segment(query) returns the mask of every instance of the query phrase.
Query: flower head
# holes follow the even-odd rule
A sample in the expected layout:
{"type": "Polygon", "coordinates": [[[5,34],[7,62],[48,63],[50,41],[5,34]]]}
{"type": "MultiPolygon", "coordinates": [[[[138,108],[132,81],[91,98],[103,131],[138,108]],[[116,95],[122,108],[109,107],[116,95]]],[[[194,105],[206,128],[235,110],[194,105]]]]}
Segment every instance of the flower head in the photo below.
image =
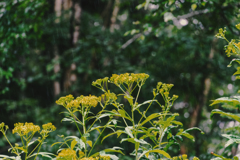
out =
{"type": "Polygon", "coordinates": [[[15,123],[14,125],[14,129],[12,130],[13,134],[16,133],[20,135],[20,136],[24,136],[30,134],[28,133],[35,134],[35,132],[39,132],[40,128],[38,125],[34,125],[33,123],[27,123],[27,121],[24,125],[24,123],[15,123]]]}
{"type": "Polygon", "coordinates": [[[106,92],[99,97],[99,101],[101,101],[107,104],[111,104],[113,102],[117,100],[117,97],[115,93],[111,93],[109,90],[108,92],[106,92]]]}
{"type": "Polygon", "coordinates": [[[58,153],[57,160],[77,160],[76,153],[75,151],[68,148],[69,149],[64,149],[60,151],[62,152],[58,153]]]}
{"type": "Polygon", "coordinates": [[[139,84],[140,82],[144,83],[149,76],[150,75],[148,75],[144,73],[134,74],[135,73],[128,74],[130,73],[126,73],[124,74],[119,74],[121,75],[113,74],[109,81],[117,85],[118,86],[125,83],[125,84],[129,85],[135,82],[137,82],[139,84]]]}
{"type": "Polygon", "coordinates": [[[52,126],[52,123],[46,123],[48,124],[43,124],[42,127],[43,128],[41,132],[39,133],[42,135],[46,136],[49,135],[47,134],[56,130],[56,128],[53,124],[52,126]]]}
{"type": "Polygon", "coordinates": [[[91,95],[87,96],[81,96],[76,98],[76,100],[83,106],[93,107],[91,106],[96,107],[98,103],[98,98],[96,96],[92,96],[91,95]]]}
{"type": "Polygon", "coordinates": [[[231,40],[231,42],[228,42],[230,43],[226,46],[225,47],[225,52],[226,52],[228,57],[232,56],[230,55],[235,55],[240,54],[240,42],[236,43],[235,44],[235,40],[231,40]]]}
{"type": "Polygon", "coordinates": [[[96,157],[97,158],[89,157],[87,159],[87,157],[79,159],[82,160],[98,160],[100,158],[96,157]]]}

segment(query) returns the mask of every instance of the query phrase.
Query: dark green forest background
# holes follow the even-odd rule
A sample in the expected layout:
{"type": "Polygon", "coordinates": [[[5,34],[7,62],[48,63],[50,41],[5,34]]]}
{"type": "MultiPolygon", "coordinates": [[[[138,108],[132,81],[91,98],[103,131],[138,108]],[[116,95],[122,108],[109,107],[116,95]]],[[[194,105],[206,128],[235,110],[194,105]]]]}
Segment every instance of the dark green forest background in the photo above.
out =
{"type": "MultiPolygon", "coordinates": [[[[175,84],[170,94],[176,94],[180,96],[172,109],[180,114],[179,119],[183,123],[185,128],[197,126],[205,132],[204,136],[197,132],[192,132],[196,139],[195,143],[185,139],[180,145],[169,149],[171,155],[185,154],[198,156],[202,160],[208,160],[212,157],[210,153],[214,151],[229,157],[239,152],[236,145],[232,145],[223,153],[224,146],[221,134],[221,129],[228,124],[214,116],[214,120],[210,120],[210,112],[214,107],[209,107],[210,101],[219,97],[235,94],[238,89],[238,83],[233,75],[235,67],[227,68],[230,59],[226,56],[223,48],[226,43],[214,37],[219,28],[226,27],[228,31],[226,36],[230,39],[239,37],[239,33],[234,26],[240,22],[240,2],[236,0],[109,0],[0,0],[0,122],[5,122],[12,130],[15,122],[32,122],[39,125],[52,122],[58,129],[51,134],[48,143],[43,146],[41,150],[56,152],[57,146],[51,147],[52,143],[58,140],[57,135],[76,135],[76,128],[72,124],[61,122],[63,109],[54,102],[60,97],[69,94],[76,96],[92,94],[98,96],[102,93],[91,85],[92,81],[114,74],[129,73],[146,73],[150,76],[139,98],[145,101],[152,98],[152,88],[156,86],[158,81],[175,84]]],[[[119,145],[120,138],[113,137],[99,145],[99,149],[119,145]]],[[[5,139],[0,134],[0,154],[9,154],[7,151],[9,147],[5,139]]],[[[128,156],[132,146],[125,143],[120,144],[127,156],[119,159],[132,159],[128,156]]],[[[8,136],[11,142],[16,143],[20,140],[8,131],[8,136]]],[[[151,112],[159,112],[159,110],[151,110],[151,112]]]]}

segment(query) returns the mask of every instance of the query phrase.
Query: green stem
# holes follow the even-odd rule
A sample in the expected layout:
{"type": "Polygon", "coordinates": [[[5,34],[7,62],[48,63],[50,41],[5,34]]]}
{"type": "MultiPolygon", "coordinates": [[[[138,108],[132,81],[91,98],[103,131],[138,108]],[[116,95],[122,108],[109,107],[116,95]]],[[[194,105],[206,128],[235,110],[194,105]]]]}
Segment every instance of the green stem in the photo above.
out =
{"type": "MultiPolygon", "coordinates": [[[[102,134],[106,128],[108,126],[105,125],[102,131],[98,137],[94,144],[91,148],[90,153],[89,151],[88,157],[89,157],[94,147],[98,141],[102,134]]],[[[107,125],[111,120],[110,118],[109,121],[108,120],[107,125]]]]}
{"type": "MultiPolygon", "coordinates": [[[[83,130],[83,136],[86,132],[85,121],[85,119],[84,106],[83,108],[82,106],[82,114],[83,112],[82,116],[83,130]]],[[[85,158],[87,155],[87,145],[84,141],[85,145],[85,149],[84,152],[85,154],[85,158]]],[[[87,140],[86,139],[86,141],[87,141],[87,140]]]]}
{"type": "Polygon", "coordinates": [[[38,144],[31,152],[28,156],[29,157],[37,148],[42,142],[38,143],[38,144]]]}
{"type": "MultiPolygon", "coordinates": [[[[145,115],[146,113],[152,104],[154,99],[155,99],[156,96],[154,96],[151,102],[145,111],[145,115]]],[[[143,113],[142,116],[140,119],[138,124],[140,124],[142,119],[143,119],[143,113]]]]}
{"type": "Polygon", "coordinates": [[[17,154],[17,156],[19,156],[18,152],[17,152],[8,139],[5,133],[3,132],[2,132],[5,138],[13,150],[14,150],[15,154],[17,154]]]}
{"type": "Polygon", "coordinates": [[[71,112],[70,112],[72,117],[73,117],[75,124],[81,136],[82,136],[82,134],[79,128],[77,122],[76,124],[75,115],[71,112]]]}
{"type": "Polygon", "coordinates": [[[41,144],[40,145],[40,146],[37,152],[37,154],[34,159],[35,160],[36,160],[37,157],[42,145],[42,143],[45,138],[43,137],[42,141],[40,141],[42,142],[37,145],[41,144]]]}

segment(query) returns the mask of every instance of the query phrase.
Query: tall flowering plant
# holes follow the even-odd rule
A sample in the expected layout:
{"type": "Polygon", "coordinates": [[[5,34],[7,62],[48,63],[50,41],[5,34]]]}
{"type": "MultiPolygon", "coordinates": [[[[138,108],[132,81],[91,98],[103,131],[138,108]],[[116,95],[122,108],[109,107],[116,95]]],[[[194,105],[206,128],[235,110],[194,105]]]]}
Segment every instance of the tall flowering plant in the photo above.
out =
{"type": "MultiPolygon", "coordinates": [[[[63,112],[66,116],[61,120],[75,124],[79,136],[68,136],[60,135],[62,142],[56,142],[51,146],[58,145],[59,149],[57,155],[50,153],[40,152],[41,145],[48,135],[48,134],[56,129],[51,123],[42,126],[43,129],[40,131],[40,127],[31,123],[17,123],[12,131],[21,137],[22,142],[22,146],[15,145],[14,148],[5,135],[8,128],[4,123],[1,123],[0,130],[11,145],[11,152],[17,156],[15,157],[0,155],[0,157],[21,160],[21,153],[25,153],[25,160],[32,158],[36,159],[38,155],[44,156],[54,160],[117,160],[120,158],[116,154],[123,154],[122,148],[118,147],[108,148],[101,151],[94,151],[93,149],[100,140],[103,135],[102,142],[111,136],[121,137],[120,143],[125,142],[135,144],[131,155],[137,160],[147,159],[176,160],[178,159],[187,160],[187,155],[180,155],[172,158],[168,152],[168,148],[173,145],[179,145],[179,141],[182,141],[184,137],[195,141],[194,137],[189,132],[192,130],[198,130],[202,132],[199,128],[182,129],[182,123],[176,120],[178,113],[172,113],[171,108],[178,97],[177,95],[171,95],[170,91],[174,84],[166,84],[158,81],[156,88],[152,89],[153,99],[139,103],[139,98],[142,88],[149,76],[145,73],[133,74],[126,73],[121,75],[113,74],[111,78],[107,77],[92,82],[92,85],[103,91],[102,95],[98,97],[93,95],[85,96],[82,95],[75,98],[71,94],[60,98],[55,103],[64,107],[65,111],[63,112]],[[108,88],[116,85],[121,93],[117,95],[108,88]],[[40,132],[43,138],[31,141],[36,132],[40,132]],[[152,106],[160,108],[158,113],[152,113],[148,112],[152,106]],[[100,109],[99,113],[93,114],[91,109],[98,106],[100,109]],[[38,143],[32,151],[29,151],[29,146],[38,141],[38,143]],[[102,120],[102,118],[107,119],[107,123],[99,125],[97,122],[102,120]],[[106,134],[105,131],[107,128],[112,130],[113,132],[106,134]],[[95,141],[91,138],[92,133],[97,137],[95,141]],[[159,97],[163,104],[158,101],[159,97]]],[[[192,160],[199,160],[195,156],[192,160]]]]}
{"type": "Polygon", "coordinates": [[[14,124],[14,128],[12,131],[13,134],[17,134],[21,139],[21,144],[16,143],[15,145],[12,145],[10,141],[8,139],[6,135],[6,131],[10,128],[2,122],[0,125],[0,131],[4,136],[11,147],[9,150],[14,154],[17,156],[10,156],[0,155],[0,157],[3,157],[3,159],[8,159],[21,160],[22,156],[20,155],[25,155],[23,156],[25,160],[32,158],[34,158],[34,160],[36,160],[37,156],[40,155],[45,157],[52,158],[50,157],[55,155],[54,154],[46,152],[40,152],[40,149],[46,138],[48,137],[49,133],[56,130],[56,127],[50,123],[42,125],[42,129],[37,125],[32,124],[34,123],[18,123],[14,124]],[[37,131],[42,136],[37,139],[34,140],[33,137],[37,131]],[[36,144],[35,145],[34,149],[30,150],[29,149],[31,145],[31,148],[34,144],[36,144]]]}
{"type": "MultiPolygon", "coordinates": [[[[224,104],[221,106],[225,109],[232,111],[232,112],[227,112],[222,110],[216,109],[212,110],[211,114],[211,118],[214,114],[219,114],[224,117],[235,120],[235,121],[240,122],[240,115],[235,113],[231,113],[237,110],[239,110],[240,102],[240,96],[236,95],[237,96],[229,97],[222,97],[217,99],[212,102],[211,106],[218,104],[224,104]]],[[[226,40],[229,43],[224,47],[226,53],[228,57],[233,56],[237,56],[237,58],[240,54],[240,40],[238,39],[233,39],[230,41],[226,38],[225,34],[226,32],[226,28],[222,29],[220,27],[219,32],[216,36],[218,38],[226,40]]],[[[229,127],[225,129],[226,134],[222,134],[222,136],[228,139],[224,147],[225,148],[236,143],[239,144],[240,142],[240,138],[239,134],[240,128],[239,126],[232,126],[234,127],[229,127]]],[[[232,160],[229,158],[227,158],[223,156],[212,152],[212,154],[216,157],[211,160],[232,160]]],[[[236,76],[236,79],[240,79],[240,67],[237,67],[237,71],[232,75],[236,76]]],[[[232,59],[232,60],[228,66],[230,68],[233,62],[238,62],[236,63],[240,64],[240,59],[232,59]]],[[[240,155],[237,155],[233,157],[234,160],[238,160],[240,155]]],[[[237,24],[236,27],[239,31],[240,29],[240,24],[237,24]]],[[[240,91],[237,92],[240,93],[240,91]]]]}

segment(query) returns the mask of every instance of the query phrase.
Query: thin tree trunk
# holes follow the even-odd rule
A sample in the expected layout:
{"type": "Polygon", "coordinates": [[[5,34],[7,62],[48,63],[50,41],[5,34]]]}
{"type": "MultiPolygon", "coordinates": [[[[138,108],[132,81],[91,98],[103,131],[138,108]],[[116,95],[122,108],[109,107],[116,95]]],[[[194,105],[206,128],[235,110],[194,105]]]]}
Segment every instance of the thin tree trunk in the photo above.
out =
{"type": "MultiPolygon", "coordinates": [[[[55,23],[59,23],[60,22],[61,12],[62,4],[62,0],[55,0],[54,10],[55,12],[56,17],[55,22],[55,23]]],[[[61,91],[60,86],[60,82],[56,80],[55,80],[53,84],[54,90],[54,96],[58,96],[56,95],[60,94],[61,91]]],[[[59,53],[57,44],[55,44],[53,49],[54,51],[54,57],[55,55],[54,59],[57,61],[59,58],[59,53]]],[[[60,64],[58,63],[54,65],[54,74],[57,74],[60,70],[60,64]]]]}
{"type": "MultiPolygon", "coordinates": [[[[76,47],[77,43],[78,39],[79,41],[80,29],[80,22],[81,14],[82,10],[80,6],[80,2],[78,1],[71,1],[70,5],[71,3],[72,5],[70,6],[68,5],[69,8],[66,7],[65,9],[70,9],[71,6],[72,8],[72,19],[70,23],[72,23],[71,26],[70,32],[71,36],[71,40],[70,44],[73,48],[76,47]]],[[[69,90],[69,88],[72,84],[74,82],[77,80],[77,77],[75,73],[71,73],[76,69],[76,64],[74,63],[72,63],[70,67],[65,71],[64,84],[64,90],[67,91],[69,90]]]]}
{"type": "MultiPolygon", "coordinates": [[[[191,117],[191,119],[189,127],[193,127],[197,125],[198,121],[198,117],[201,112],[203,106],[205,106],[207,101],[208,96],[211,84],[211,79],[208,75],[204,80],[204,89],[202,95],[203,96],[199,98],[200,101],[196,106],[191,117]]],[[[208,59],[210,60],[213,59],[214,56],[215,48],[217,40],[215,37],[212,42],[212,46],[210,51],[208,59]]],[[[210,64],[208,64],[207,67],[208,69],[211,68],[210,64]]]]}
{"type": "MultiPolygon", "coordinates": [[[[191,117],[191,121],[189,127],[194,127],[199,125],[200,120],[199,118],[202,112],[202,108],[205,106],[206,106],[211,85],[211,79],[209,75],[207,76],[206,76],[203,82],[204,84],[204,89],[201,96],[199,97],[199,101],[195,108],[191,117]]],[[[212,46],[210,51],[208,59],[210,60],[213,59],[214,55],[216,49],[215,48],[217,41],[217,40],[215,37],[212,42],[212,46]]],[[[200,153],[199,154],[199,149],[198,145],[202,145],[200,144],[196,144],[195,151],[196,151],[196,155],[197,157],[200,153]]],[[[210,69],[211,67],[211,65],[209,64],[206,65],[207,69],[210,69]]],[[[197,134],[195,134],[195,138],[197,139],[197,134]]]]}
{"type": "Polygon", "coordinates": [[[113,3],[113,0],[108,0],[108,2],[106,6],[101,15],[103,19],[103,30],[104,30],[109,27],[110,21],[111,11],[113,3]]]}
{"type": "Polygon", "coordinates": [[[119,11],[120,1],[121,0],[115,0],[115,2],[113,10],[111,19],[110,32],[113,32],[116,27],[116,23],[115,25],[117,17],[119,11]]]}

